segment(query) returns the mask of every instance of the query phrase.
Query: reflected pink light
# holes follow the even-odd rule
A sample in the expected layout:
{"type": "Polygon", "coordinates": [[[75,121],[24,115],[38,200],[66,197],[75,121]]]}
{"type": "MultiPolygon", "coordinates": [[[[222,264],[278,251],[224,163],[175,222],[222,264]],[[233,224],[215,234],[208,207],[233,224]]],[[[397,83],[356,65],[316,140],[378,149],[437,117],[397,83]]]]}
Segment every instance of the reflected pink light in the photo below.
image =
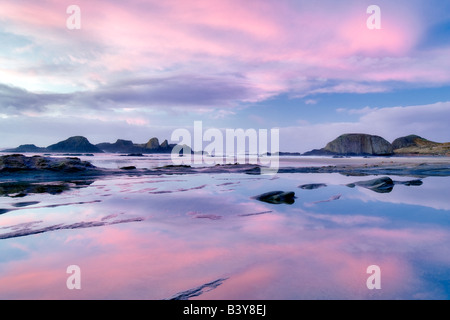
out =
{"type": "MultiPolygon", "coordinates": [[[[383,297],[399,297],[412,292],[414,286],[421,286],[421,280],[415,276],[409,262],[404,258],[403,253],[412,243],[416,249],[436,242],[436,230],[389,230],[365,229],[362,236],[351,229],[323,230],[297,228],[304,221],[295,219],[295,224],[269,214],[246,218],[244,232],[235,233],[234,229],[215,229],[213,224],[198,223],[185,230],[186,226],[173,227],[164,231],[152,230],[152,222],[124,226],[112,226],[34,236],[34,250],[26,259],[10,261],[4,268],[0,282],[0,294],[2,298],[15,297],[52,298],[138,298],[161,299],[225,276],[229,278],[219,288],[204,294],[203,299],[246,299],[337,298],[369,298],[373,292],[369,292],[365,285],[367,279],[366,268],[374,263],[382,268],[383,297]],[[71,264],[78,264],[82,270],[83,288],[82,292],[72,292],[65,288],[66,275],[65,268],[71,264]],[[54,240],[55,247],[50,251],[45,249],[50,239],[54,240]],[[69,234],[71,240],[57,244],[69,234]],[[201,237],[195,235],[202,231],[206,234],[201,237]],[[210,227],[217,231],[208,235],[210,227]],[[275,224],[274,229],[269,228],[270,224],[275,224]]],[[[221,221],[214,222],[219,226],[227,222],[221,221]]]]}

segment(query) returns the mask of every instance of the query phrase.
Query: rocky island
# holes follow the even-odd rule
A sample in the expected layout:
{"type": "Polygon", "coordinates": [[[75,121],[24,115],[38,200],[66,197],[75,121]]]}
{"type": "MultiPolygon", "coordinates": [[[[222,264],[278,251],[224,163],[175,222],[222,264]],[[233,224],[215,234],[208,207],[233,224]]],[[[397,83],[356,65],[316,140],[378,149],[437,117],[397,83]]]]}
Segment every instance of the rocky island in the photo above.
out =
{"type": "Polygon", "coordinates": [[[165,140],[160,144],[158,138],[155,137],[150,139],[147,143],[141,144],[136,144],[129,140],[125,140],[119,139],[114,143],[102,143],[95,145],[100,149],[105,152],[114,153],[143,154],[160,153],[171,153],[173,148],[176,144],[169,144],[167,140],[165,140]]]}
{"type": "Polygon", "coordinates": [[[380,136],[356,133],[342,135],[327,144],[324,148],[312,150],[303,154],[306,156],[394,156],[410,156],[414,155],[431,156],[450,156],[450,143],[441,143],[433,142],[416,135],[411,135],[395,139],[392,144],[380,136]]]}
{"type": "Polygon", "coordinates": [[[73,153],[77,154],[88,153],[105,153],[141,154],[164,153],[171,153],[173,148],[175,147],[175,144],[169,144],[167,140],[164,140],[160,145],[158,138],[152,138],[146,143],[140,144],[136,144],[129,140],[118,139],[115,143],[109,143],[105,142],[94,145],[86,138],[82,136],[75,136],[47,147],[38,147],[33,144],[20,145],[19,147],[10,149],[3,150],[3,152],[16,153],[73,153]]]}
{"type": "Polygon", "coordinates": [[[22,145],[16,148],[3,150],[3,152],[18,153],[76,153],[103,153],[103,151],[94,145],[90,143],[88,139],[84,137],[80,136],[74,136],[62,141],[44,148],[35,146],[34,144],[30,144],[22,145]]]}

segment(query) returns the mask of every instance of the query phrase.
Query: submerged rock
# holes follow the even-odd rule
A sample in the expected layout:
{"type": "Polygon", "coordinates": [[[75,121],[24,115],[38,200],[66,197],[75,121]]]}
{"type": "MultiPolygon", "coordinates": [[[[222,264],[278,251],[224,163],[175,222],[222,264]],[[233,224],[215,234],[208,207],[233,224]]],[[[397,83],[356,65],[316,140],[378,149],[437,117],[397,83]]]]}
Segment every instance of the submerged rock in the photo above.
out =
{"type": "Polygon", "coordinates": [[[37,204],[41,203],[39,202],[41,201],[29,201],[25,202],[19,202],[12,205],[14,207],[19,208],[31,206],[37,204]]]}
{"type": "Polygon", "coordinates": [[[327,187],[327,185],[322,183],[318,183],[316,184],[308,184],[300,185],[299,188],[306,190],[312,190],[321,188],[326,187],[327,187]]]}
{"type": "Polygon", "coordinates": [[[378,193],[388,193],[392,191],[394,186],[394,182],[391,178],[387,177],[381,177],[383,178],[379,178],[365,181],[360,181],[350,184],[346,185],[352,188],[356,186],[363,187],[369,189],[378,193]]]}
{"type": "Polygon", "coordinates": [[[407,186],[421,186],[423,183],[423,181],[419,179],[415,180],[407,181],[396,181],[393,183],[397,184],[401,184],[407,186]]]}
{"type": "Polygon", "coordinates": [[[12,182],[11,182],[9,183],[0,183],[0,196],[3,196],[15,198],[21,198],[26,196],[30,194],[40,194],[45,193],[55,195],[60,194],[65,191],[69,190],[71,187],[69,183],[63,182],[43,184],[43,183],[12,182]]]}
{"type": "Polygon", "coordinates": [[[134,170],[138,169],[134,166],[124,166],[126,167],[122,167],[119,169],[124,170],[134,170]]]}
{"type": "Polygon", "coordinates": [[[315,205],[321,203],[325,203],[334,201],[338,200],[343,196],[340,194],[332,196],[329,199],[316,201],[311,203],[305,203],[306,207],[307,206],[315,205]]]}
{"type": "Polygon", "coordinates": [[[132,153],[125,155],[121,155],[121,156],[136,157],[143,157],[145,156],[141,153],[132,153]]]}
{"type": "Polygon", "coordinates": [[[378,193],[387,193],[391,192],[396,184],[401,184],[407,186],[420,186],[423,184],[422,180],[416,179],[418,180],[404,181],[394,181],[388,177],[379,178],[365,181],[359,181],[346,186],[354,188],[352,187],[358,186],[363,187],[369,189],[378,193]]]}
{"type": "Polygon", "coordinates": [[[293,192],[275,191],[271,191],[273,192],[268,192],[254,197],[254,199],[265,202],[273,204],[293,204],[295,201],[295,193],[293,192]]]}

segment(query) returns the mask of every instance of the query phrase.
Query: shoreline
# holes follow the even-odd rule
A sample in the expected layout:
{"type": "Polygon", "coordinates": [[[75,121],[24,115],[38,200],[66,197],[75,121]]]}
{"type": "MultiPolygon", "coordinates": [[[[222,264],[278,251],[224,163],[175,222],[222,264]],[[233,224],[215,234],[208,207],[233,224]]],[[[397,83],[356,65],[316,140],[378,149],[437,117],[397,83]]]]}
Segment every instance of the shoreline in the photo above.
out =
{"type": "MultiPolygon", "coordinates": [[[[23,155],[0,156],[0,183],[23,182],[39,182],[98,179],[103,177],[116,176],[140,176],[173,175],[208,174],[237,173],[260,176],[263,168],[267,172],[267,167],[256,164],[232,164],[199,166],[179,165],[167,165],[151,168],[137,168],[132,166],[119,169],[110,169],[93,166],[89,161],[83,161],[78,158],[56,157],[30,157],[23,155]],[[9,163],[5,164],[10,158],[14,158],[9,163]],[[32,165],[28,164],[32,160],[32,165]],[[27,163],[28,167],[23,164],[27,163]]],[[[450,158],[427,158],[421,157],[411,158],[315,158],[298,158],[280,159],[281,167],[273,169],[272,174],[300,173],[338,173],[351,176],[384,175],[406,176],[417,177],[439,176],[443,177],[450,176],[450,158]]]]}

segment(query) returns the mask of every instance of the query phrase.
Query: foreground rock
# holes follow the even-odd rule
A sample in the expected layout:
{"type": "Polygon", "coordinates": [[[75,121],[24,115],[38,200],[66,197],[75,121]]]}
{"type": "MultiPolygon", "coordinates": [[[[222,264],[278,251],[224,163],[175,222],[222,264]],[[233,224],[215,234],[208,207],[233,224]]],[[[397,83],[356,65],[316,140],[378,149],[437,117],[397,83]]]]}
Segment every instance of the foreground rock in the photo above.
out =
{"type": "Polygon", "coordinates": [[[400,181],[395,181],[388,177],[382,177],[380,178],[364,181],[360,181],[353,183],[349,184],[346,186],[353,188],[356,186],[363,187],[378,193],[387,193],[391,192],[396,184],[401,184],[407,186],[420,186],[423,184],[422,180],[400,181]]]}
{"type": "Polygon", "coordinates": [[[327,185],[322,183],[316,183],[314,184],[306,184],[298,186],[300,188],[306,190],[312,190],[327,187],[327,185]]]}
{"type": "Polygon", "coordinates": [[[254,197],[254,199],[265,202],[273,204],[293,204],[295,201],[295,193],[293,192],[275,191],[271,191],[273,192],[268,192],[254,197]]]}
{"type": "Polygon", "coordinates": [[[16,172],[39,171],[47,171],[69,173],[82,172],[97,169],[90,162],[82,161],[78,158],[54,158],[38,156],[29,157],[19,154],[0,156],[0,173],[16,172]]]}
{"type": "Polygon", "coordinates": [[[391,178],[387,177],[381,177],[383,178],[379,178],[365,181],[360,181],[350,184],[346,186],[354,188],[352,187],[358,186],[363,187],[369,189],[378,193],[388,193],[392,191],[394,187],[394,182],[391,178]]]}
{"type": "Polygon", "coordinates": [[[0,183],[0,196],[4,196],[14,198],[22,198],[32,194],[48,194],[57,195],[69,190],[76,188],[83,188],[88,186],[95,181],[84,180],[79,181],[58,181],[45,183],[39,182],[12,182],[0,183]]]}

